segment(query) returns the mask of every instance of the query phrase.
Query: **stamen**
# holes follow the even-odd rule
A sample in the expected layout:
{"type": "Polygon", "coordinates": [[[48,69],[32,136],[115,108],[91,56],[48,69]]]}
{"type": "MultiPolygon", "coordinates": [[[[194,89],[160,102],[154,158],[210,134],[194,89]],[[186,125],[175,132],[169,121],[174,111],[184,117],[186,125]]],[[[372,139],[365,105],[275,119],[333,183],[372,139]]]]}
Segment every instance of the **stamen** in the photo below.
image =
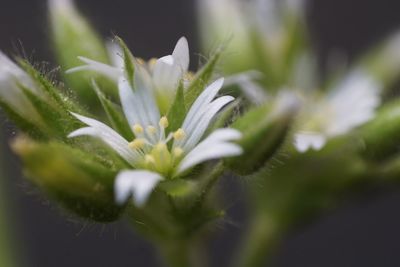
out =
{"type": "Polygon", "coordinates": [[[129,142],[129,147],[132,149],[139,149],[143,148],[146,142],[143,138],[138,138],[134,140],[130,143],[129,142]]]}
{"type": "Polygon", "coordinates": [[[132,128],[135,135],[139,135],[143,133],[144,129],[143,128],[140,124],[135,124],[132,128]]]}
{"type": "Polygon", "coordinates": [[[148,61],[148,65],[150,69],[154,68],[155,64],[156,66],[157,60],[156,58],[152,58],[148,61]]]}
{"type": "Polygon", "coordinates": [[[138,64],[143,65],[145,64],[145,60],[141,58],[136,58],[138,64]]]}
{"type": "Polygon", "coordinates": [[[176,140],[183,140],[181,139],[185,138],[186,134],[184,130],[181,128],[178,129],[178,130],[173,133],[173,138],[176,140]]]}
{"type": "Polygon", "coordinates": [[[151,125],[146,128],[148,129],[146,129],[148,134],[153,135],[157,132],[157,129],[153,126],[151,125]]]}
{"type": "Polygon", "coordinates": [[[164,128],[164,129],[168,127],[169,125],[169,124],[168,120],[166,116],[165,116],[161,117],[161,118],[159,122],[160,127],[164,128]]]}
{"type": "Polygon", "coordinates": [[[176,147],[173,149],[173,153],[174,157],[178,158],[182,156],[184,152],[182,148],[178,147],[176,147]]]}

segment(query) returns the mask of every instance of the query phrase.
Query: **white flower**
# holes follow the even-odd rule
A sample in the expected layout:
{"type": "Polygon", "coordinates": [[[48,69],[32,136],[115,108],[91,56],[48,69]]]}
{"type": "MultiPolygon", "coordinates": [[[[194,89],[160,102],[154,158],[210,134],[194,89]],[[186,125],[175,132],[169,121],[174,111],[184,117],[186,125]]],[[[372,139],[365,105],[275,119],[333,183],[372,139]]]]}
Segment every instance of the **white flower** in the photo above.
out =
{"type": "MultiPolygon", "coordinates": [[[[178,85],[188,71],[189,65],[189,52],[188,43],[185,37],[181,37],[178,41],[172,54],[160,58],[155,60],[151,60],[149,64],[141,71],[148,71],[155,89],[166,94],[171,95],[175,92],[178,85]]],[[[106,64],[90,59],[83,57],[77,57],[86,65],[79,66],[68,70],[67,73],[71,73],[85,70],[98,72],[116,82],[117,82],[123,73],[124,66],[122,57],[122,50],[117,44],[109,44],[108,47],[110,57],[113,65],[106,64]]],[[[144,66],[144,62],[141,62],[144,66]]]]}
{"type": "Polygon", "coordinates": [[[24,93],[21,87],[25,89],[30,91],[39,97],[43,98],[44,96],[42,92],[38,88],[28,74],[24,71],[5,55],[0,51],[0,99],[22,117],[29,121],[36,123],[40,123],[41,119],[35,108],[24,93]]]}
{"type": "Polygon", "coordinates": [[[295,147],[300,152],[305,152],[309,149],[320,150],[325,144],[329,138],[344,134],[356,127],[365,123],[374,117],[376,109],[380,103],[380,97],[381,85],[374,80],[366,73],[361,70],[354,70],[335,88],[326,97],[308,102],[308,108],[304,117],[305,121],[301,128],[295,135],[295,147]]]}
{"type": "Polygon", "coordinates": [[[235,129],[218,129],[202,140],[203,136],[211,121],[219,110],[235,98],[228,96],[224,96],[214,99],[223,85],[223,79],[219,79],[207,87],[194,103],[188,112],[181,128],[168,130],[168,120],[165,116],[161,116],[152,92],[142,78],[144,76],[135,72],[135,89],[132,89],[128,81],[124,78],[119,79],[119,92],[124,113],[136,137],[132,142],[126,140],[111,128],[100,122],[77,114],[73,115],[89,126],[77,130],[70,134],[69,137],[87,135],[97,137],[104,141],[132,166],[133,170],[124,170],[116,177],[115,190],[117,203],[124,203],[132,194],[136,205],[140,206],[144,204],[152,191],[160,180],[175,178],[196,165],[205,161],[218,158],[238,155],[242,153],[242,149],[237,145],[230,142],[239,139],[242,135],[235,129]]]}
{"type": "Polygon", "coordinates": [[[245,19],[242,12],[243,10],[239,0],[197,0],[200,23],[200,31],[204,44],[207,49],[210,45],[214,45],[218,42],[224,41],[229,38],[232,38],[231,42],[229,43],[235,53],[242,53],[242,51],[234,51],[237,48],[246,47],[250,45],[248,31],[245,19]]]}
{"type": "Polygon", "coordinates": [[[219,41],[232,37],[230,44],[233,53],[242,53],[243,47],[251,47],[249,31],[260,35],[265,42],[274,48],[278,49],[286,37],[287,31],[287,16],[300,17],[305,9],[305,0],[251,0],[247,1],[237,0],[198,0],[201,35],[205,42],[206,46],[214,44],[216,40],[219,41]]]}

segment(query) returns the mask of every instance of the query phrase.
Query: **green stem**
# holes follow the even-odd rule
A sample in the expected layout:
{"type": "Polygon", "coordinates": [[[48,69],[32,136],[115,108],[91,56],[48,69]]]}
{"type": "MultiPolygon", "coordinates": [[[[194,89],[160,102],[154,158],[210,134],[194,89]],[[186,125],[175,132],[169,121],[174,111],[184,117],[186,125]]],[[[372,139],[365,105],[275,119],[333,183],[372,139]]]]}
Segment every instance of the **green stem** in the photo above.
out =
{"type": "Polygon", "coordinates": [[[209,264],[203,259],[205,259],[201,245],[195,241],[191,240],[174,240],[174,241],[162,244],[160,247],[160,251],[163,258],[167,267],[205,267],[209,264]]]}
{"type": "MultiPolygon", "coordinates": [[[[17,266],[16,258],[14,253],[15,245],[11,237],[13,231],[10,231],[11,226],[11,222],[9,211],[9,207],[5,204],[8,203],[6,199],[8,195],[5,189],[6,188],[4,178],[4,165],[3,167],[4,159],[4,150],[1,149],[1,143],[0,145],[0,200],[1,198],[0,205],[0,265],[3,266],[9,266],[7,267],[17,266]]],[[[1,140],[2,135],[0,139],[1,140]]]]}
{"type": "Polygon", "coordinates": [[[241,250],[239,257],[233,265],[237,267],[264,267],[268,260],[268,259],[273,253],[279,242],[281,236],[282,230],[276,220],[274,220],[270,217],[264,214],[262,215],[260,214],[254,218],[249,225],[247,235],[246,233],[246,238],[243,243],[244,245],[241,250]]]}

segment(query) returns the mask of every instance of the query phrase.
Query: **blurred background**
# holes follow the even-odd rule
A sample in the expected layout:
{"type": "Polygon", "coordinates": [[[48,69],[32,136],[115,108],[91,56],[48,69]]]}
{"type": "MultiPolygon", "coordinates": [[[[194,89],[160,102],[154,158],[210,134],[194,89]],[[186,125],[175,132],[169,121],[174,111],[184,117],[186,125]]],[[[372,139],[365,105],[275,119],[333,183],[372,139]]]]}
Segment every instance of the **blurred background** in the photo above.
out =
{"type": "MultiPolygon", "coordinates": [[[[1,114],[1,169],[7,174],[2,177],[0,194],[5,195],[4,203],[10,212],[4,218],[0,216],[0,220],[12,224],[14,232],[10,234],[18,241],[12,242],[18,249],[18,256],[22,267],[62,267],[71,266],[82,267],[95,266],[99,267],[158,266],[158,259],[151,246],[137,236],[123,222],[106,226],[79,221],[60,210],[41,196],[37,190],[23,179],[19,162],[8,149],[8,142],[16,132],[1,114]]],[[[400,266],[399,242],[400,238],[400,188],[380,188],[361,194],[347,197],[340,207],[307,225],[301,225],[286,237],[280,248],[274,261],[275,267],[360,266],[400,266]]],[[[77,3],[82,11],[105,37],[116,34],[124,38],[135,55],[145,58],[167,55],[171,50],[180,36],[187,36],[191,48],[192,68],[196,66],[201,56],[197,38],[195,0],[176,0],[162,1],[84,0],[77,3]]],[[[329,50],[340,51],[351,59],[373,44],[400,27],[400,2],[396,0],[335,0],[310,0],[308,19],[315,47],[321,57],[322,66],[329,50]]],[[[46,0],[1,0],[0,17],[0,50],[8,54],[24,54],[35,62],[48,61],[48,69],[56,68],[48,41],[50,28],[46,25],[46,0]]],[[[220,233],[209,247],[215,258],[215,266],[225,266],[234,244],[238,240],[245,212],[241,207],[240,183],[234,185],[232,177],[226,177],[223,182],[226,188],[226,203],[228,203],[229,220],[220,226],[220,233]]]]}

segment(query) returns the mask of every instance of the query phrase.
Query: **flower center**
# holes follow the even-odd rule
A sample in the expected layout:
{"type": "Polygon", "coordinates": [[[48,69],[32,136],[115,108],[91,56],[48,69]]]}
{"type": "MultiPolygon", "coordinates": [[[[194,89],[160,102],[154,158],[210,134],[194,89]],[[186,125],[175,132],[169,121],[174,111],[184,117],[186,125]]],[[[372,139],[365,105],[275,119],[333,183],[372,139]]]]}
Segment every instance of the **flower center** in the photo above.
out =
{"type": "Polygon", "coordinates": [[[172,177],[175,168],[182,158],[185,152],[181,147],[177,146],[168,145],[171,140],[183,141],[186,137],[186,134],[184,130],[180,128],[174,132],[170,132],[166,137],[166,130],[169,125],[168,118],[164,116],[159,120],[158,127],[153,125],[144,126],[137,124],[133,125],[132,129],[136,137],[133,141],[129,143],[129,148],[140,154],[137,164],[139,168],[143,168],[163,174],[166,177],[172,177]]]}

